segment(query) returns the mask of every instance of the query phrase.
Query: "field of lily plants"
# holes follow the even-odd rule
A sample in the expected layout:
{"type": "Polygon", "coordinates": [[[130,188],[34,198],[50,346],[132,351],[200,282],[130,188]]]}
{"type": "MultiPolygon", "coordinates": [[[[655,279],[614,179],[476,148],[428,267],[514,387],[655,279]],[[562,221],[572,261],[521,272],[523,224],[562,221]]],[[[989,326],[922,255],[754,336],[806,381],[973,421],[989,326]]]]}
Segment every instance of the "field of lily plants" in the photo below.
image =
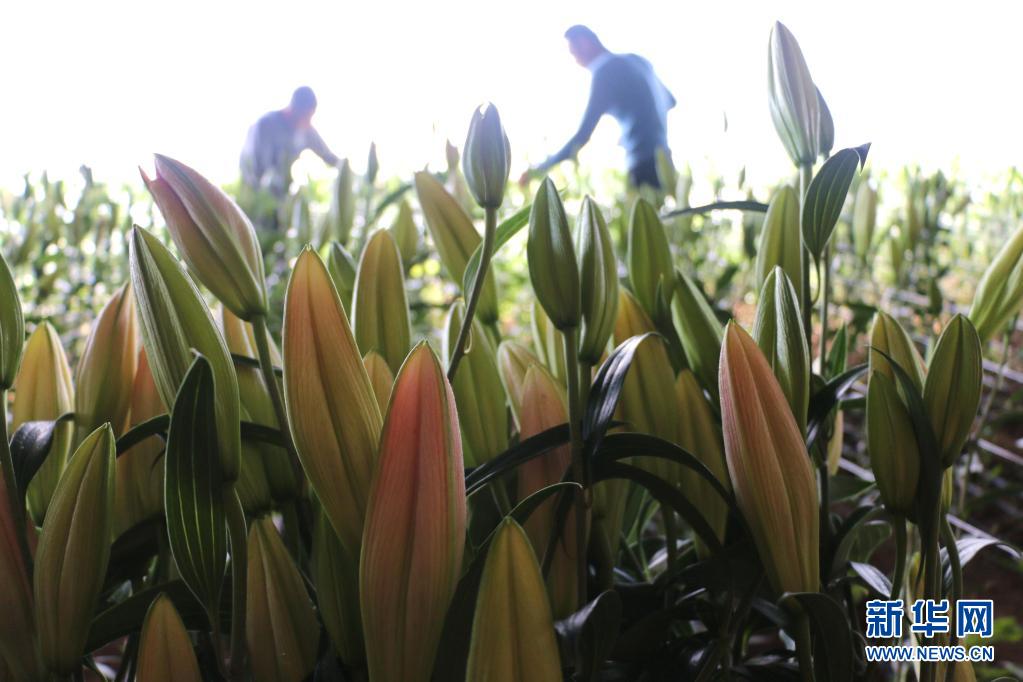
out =
{"type": "Polygon", "coordinates": [[[508,181],[513,147],[494,105],[473,112],[464,146],[449,146],[447,169],[383,180],[374,148],[364,175],[343,162],[331,187],[307,183],[276,207],[282,229],[264,230],[260,197],[236,199],[184,162],[159,154],[137,189],[104,186],[85,169],[77,190],[44,176],[26,178],[24,191],[0,194],[0,614],[0,681],[197,680],[416,682],[739,680],[975,680],[1023,673],[1021,590],[1023,369],[1018,317],[1023,301],[1023,179],[1013,171],[1002,188],[983,194],[940,172],[873,173],[866,145],[834,149],[835,125],[792,33],[776,23],[768,40],[768,109],[793,171],[760,197],[744,180],[700,179],[661,158],[663,189],[590,197],[585,169],[518,187],[508,181]],[[917,656],[884,661],[881,647],[917,656]],[[692,206],[693,191],[713,200],[692,206]]]}

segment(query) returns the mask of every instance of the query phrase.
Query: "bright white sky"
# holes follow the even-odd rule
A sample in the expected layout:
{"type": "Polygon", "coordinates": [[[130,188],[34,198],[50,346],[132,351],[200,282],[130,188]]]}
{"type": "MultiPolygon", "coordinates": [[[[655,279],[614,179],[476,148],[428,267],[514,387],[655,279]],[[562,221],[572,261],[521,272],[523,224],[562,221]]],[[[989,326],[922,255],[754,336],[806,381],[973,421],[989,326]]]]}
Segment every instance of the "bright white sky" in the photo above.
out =
{"type": "MultiPolygon", "coordinates": [[[[283,106],[296,84],[311,84],[321,100],[315,123],[334,150],[362,169],[370,140],[377,141],[384,177],[443,162],[443,139],[450,137],[461,145],[473,105],[488,98],[498,104],[512,143],[515,175],[562,144],[574,130],[584,104],[590,76],[568,56],[561,33],[572,23],[588,23],[612,50],[637,52],[648,58],[680,103],[670,120],[670,140],[677,160],[731,174],[745,164],[754,183],[767,183],[791,169],[771,124],[766,102],[766,47],[773,19],[784,21],[799,39],[814,77],[834,112],[838,147],[873,141],[872,163],[890,168],[915,160],[929,167],[954,164],[973,174],[995,173],[1023,159],[1023,91],[1018,82],[1023,3],[977,0],[967,3],[881,1],[841,2],[514,0],[437,0],[410,2],[240,2],[229,0],[59,2],[12,2],[5,5],[0,53],[4,94],[0,110],[0,184],[9,185],[23,172],[47,169],[57,177],[73,177],[80,162],[92,165],[99,179],[131,179],[152,150],[175,156],[219,181],[233,180],[246,127],[264,111],[283,106]]],[[[581,159],[594,167],[621,163],[616,123],[606,119],[581,159]]]]}

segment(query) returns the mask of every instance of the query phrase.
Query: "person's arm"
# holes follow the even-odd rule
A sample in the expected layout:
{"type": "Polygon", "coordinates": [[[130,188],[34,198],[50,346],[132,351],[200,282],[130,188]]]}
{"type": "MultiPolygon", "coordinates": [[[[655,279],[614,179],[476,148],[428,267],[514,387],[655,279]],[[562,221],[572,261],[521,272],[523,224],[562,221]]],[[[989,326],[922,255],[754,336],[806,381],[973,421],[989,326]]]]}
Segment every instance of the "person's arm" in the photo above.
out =
{"type": "Polygon", "coordinates": [[[588,102],[581,122],[576,132],[568,142],[558,151],[549,157],[535,168],[535,172],[543,172],[560,162],[573,156],[588,142],[600,119],[609,107],[609,83],[606,74],[606,65],[602,70],[605,74],[598,71],[593,77],[588,102]]]}
{"type": "Polygon", "coordinates": [[[328,147],[315,128],[309,128],[306,132],[306,147],[312,151],[318,156],[327,164],[331,166],[336,166],[340,160],[328,147]]]}

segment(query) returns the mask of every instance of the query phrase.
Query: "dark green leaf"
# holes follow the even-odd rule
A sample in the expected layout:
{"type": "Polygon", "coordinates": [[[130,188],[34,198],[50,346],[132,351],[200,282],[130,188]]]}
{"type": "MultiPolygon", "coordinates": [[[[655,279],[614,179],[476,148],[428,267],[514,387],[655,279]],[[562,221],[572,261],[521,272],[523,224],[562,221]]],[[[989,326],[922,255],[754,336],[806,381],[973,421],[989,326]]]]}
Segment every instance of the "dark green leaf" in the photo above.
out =
{"type": "Polygon", "coordinates": [[[206,609],[212,623],[215,617],[226,569],[227,553],[226,515],[217,447],[217,437],[214,407],[214,386],[212,370],[204,356],[197,355],[183,381],[176,398],[169,428],[165,460],[165,512],[170,549],[182,578],[206,609]]]}
{"type": "Polygon", "coordinates": [[[118,457],[122,455],[135,445],[152,436],[158,435],[165,439],[171,416],[167,414],[161,414],[139,423],[123,434],[116,442],[116,453],[118,457]]]}
{"type": "Polygon", "coordinates": [[[852,561],[850,565],[853,570],[873,592],[886,600],[892,592],[892,586],[890,580],[877,568],[870,564],[852,561]]]}
{"type": "Polygon", "coordinates": [[[860,497],[875,488],[875,482],[850,475],[838,474],[830,478],[829,486],[830,500],[832,504],[847,501],[860,497]]]}
{"type": "Polygon", "coordinates": [[[688,207],[674,210],[662,215],[660,219],[665,220],[675,217],[691,215],[700,215],[715,210],[722,210],[731,209],[764,213],[768,210],[768,205],[760,202],[748,200],[741,200],[739,201],[721,201],[695,207],[688,207]]]}
{"type": "Polygon", "coordinates": [[[608,590],[603,592],[577,612],[555,623],[555,629],[560,639],[572,652],[576,662],[575,675],[573,679],[585,682],[592,680],[603,662],[608,656],[613,648],[621,626],[622,608],[622,601],[618,593],[613,590],[608,590]]]}
{"type": "Polygon", "coordinates": [[[146,614],[153,600],[161,594],[166,594],[170,597],[188,629],[202,630],[207,627],[206,621],[207,615],[185,584],[179,579],[142,590],[121,602],[99,613],[94,619],[91,626],[86,651],[93,651],[111,642],[134,632],[140,631],[146,614]]]}
{"type": "Polygon", "coordinates": [[[860,164],[861,157],[859,149],[848,148],[839,151],[825,162],[812,180],[807,190],[802,209],[802,232],[804,244],[816,261],[820,261],[823,251],[830,239],[841,213],[852,179],[860,164]]]}
{"type": "Polygon", "coordinates": [[[860,529],[867,524],[876,520],[886,518],[886,513],[882,507],[871,505],[865,505],[857,508],[846,517],[836,531],[832,541],[835,551],[830,563],[832,575],[844,575],[846,571],[846,562],[848,562],[856,542],[860,529]]]}
{"type": "MultiPolygon", "coordinates": [[[[960,565],[965,568],[966,564],[976,557],[978,553],[987,548],[992,547],[1000,549],[1013,559],[1017,561],[1021,559],[1021,553],[1010,544],[996,538],[988,538],[973,536],[959,538],[956,543],[960,560],[960,565]]],[[[941,551],[941,558],[944,569],[944,584],[946,592],[952,585],[952,573],[951,566],[948,561],[947,550],[943,547],[941,551]]]]}
{"type": "Polygon", "coordinates": [[[583,436],[585,443],[585,451],[591,455],[600,449],[602,441],[615,412],[627,374],[638,348],[646,339],[656,336],[652,331],[644,334],[631,337],[614,349],[600,367],[593,381],[589,400],[587,404],[583,422],[583,436]]]}
{"type": "Polygon", "coordinates": [[[67,413],[53,420],[23,422],[15,432],[10,442],[10,451],[18,493],[23,503],[31,480],[44,463],[51,448],[55,431],[58,424],[72,420],[74,413],[67,413]]]}
{"type": "MultiPolygon", "coordinates": [[[[494,254],[518,232],[528,224],[531,205],[527,204],[496,227],[494,250],[494,254]]],[[[468,261],[463,276],[462,289],[465,293],[471,291],[482,256],[482,241],[470,257],[468,261]]]]}
{"type": "Polygon", "coordinates": [[[284,448],[286,444],[280,430],[276,428],[252,422],[241,421],[241,439],[252,442],[259,442],[278,446],[284,448]]]}
{"type": "Polygon", "coordinates": [[[839,330],[835,335],[830,349],[828,355],[828,378],[836,377],[845,371],[847,367],[848,325],[843,323],[839,330]]]}
{"type": "Polygon", "coordinates": [[[493,459],[467,472],[465,481],[467,498],[477,492],[490,482],[513,470],[522,464],[554,448],[568,443],[570,437],[568,423],[553,427],[514,445],[493,459]]]}
{"type": "Polygon", "coordinates": [[[840,604],[826,594],[818,593],[788,593],[782,597],[782,602],[803,612],[809,618],[813,640],[814,663],[816,678],[819,682],[851,682],[854,678],[855,657],[853,636],[845,612],[840,604]]]}
{"type": "Polygon", "coordinates": [[[807,430],[807,439],[808,449],[813,444],[831,412],[845,394],[868,368],[868,364],[861,364],[853,367],[828,381],[823,388],[816,392],[811,398],[808,411],[807,430]]]}

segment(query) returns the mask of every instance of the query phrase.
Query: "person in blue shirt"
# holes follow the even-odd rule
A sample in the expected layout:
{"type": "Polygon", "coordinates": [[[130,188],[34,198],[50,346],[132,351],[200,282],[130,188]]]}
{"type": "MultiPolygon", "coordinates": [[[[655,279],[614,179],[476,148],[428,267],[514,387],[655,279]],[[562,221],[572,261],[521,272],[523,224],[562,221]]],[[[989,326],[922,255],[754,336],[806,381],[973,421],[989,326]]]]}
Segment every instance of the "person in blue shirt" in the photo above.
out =
{"type": "Polygon", "coordinates": [[[620,124],[622,134],[620,142],[626,152],[629,182],[636,187],[645,185],[660,188],[656,160],[658,148],[671,155],[667,143],[667,112],[677,104],[675,98],[659,79],[648,61],[638,55],[614,53],[607,49],[592,30],[582,25],[574,25],[565,32],[570,52],[580,65],[588,69],[592,75],[589,99],[579,129],[562,148],[522,176],[523,184],[531,177],[542,174],[561,161],[574,157],[589,140],[599,120],[607,113],[620,124]]]}

